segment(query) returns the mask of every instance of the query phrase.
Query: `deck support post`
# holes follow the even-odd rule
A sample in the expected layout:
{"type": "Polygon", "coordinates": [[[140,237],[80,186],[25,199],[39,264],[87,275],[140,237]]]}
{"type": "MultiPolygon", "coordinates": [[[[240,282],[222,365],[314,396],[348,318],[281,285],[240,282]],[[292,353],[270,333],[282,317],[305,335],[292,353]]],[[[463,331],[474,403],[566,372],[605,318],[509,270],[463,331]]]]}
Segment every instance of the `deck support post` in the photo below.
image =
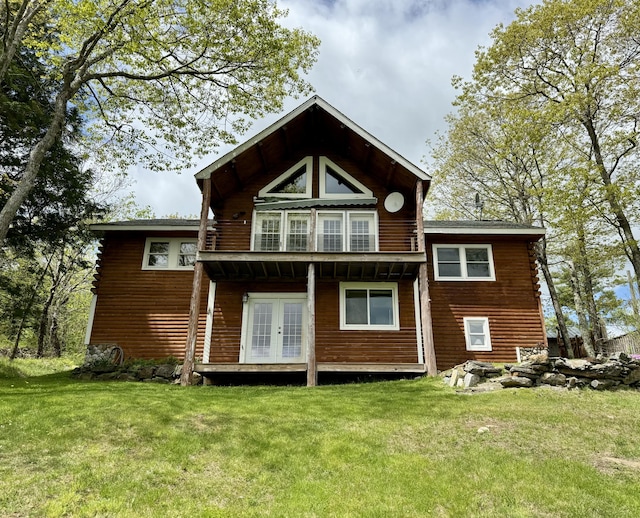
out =
{"type": "MultiPolygon", "coordinates": [[[[315,271],[315,264],[311,261],[308,266],[307,285],[307,309],[309,326],[307,338],[307,386],[312,387],[317,386],[317,367],[315,345],[315,290],[316,286],[315,271]]],[[[316,213],[315,209],[311,209],[310,220],[310,238],[309,249],[311,252],[315,251],[315,241],[313,236],[315,236],[316,217],[316,213]]]]}
{"type": "MultiPolygon", "coordinates": [[[[196,261],[194,268],[194,272],[191,297],[190,301],[189,320],[185,350],[185,355],[180,380],[181,386],[187,386],[192,384],[193,378],[194,360],[200,310],[201,291],[203,272],[203,262],[196,261]]],[[[199,251],[206,249],[206,243],[208,220],[211,196],[211,179],[207,178],[203,180],[202,197],[202,204],[201,208],[197,247],[199,251]]]]}
{"type": "MultiPolygon", "coordinates": [[[[418,282],[420,305],[420,311],[423,340],[425,366],[427,374],[431,376],[437,375],[437,369],[433,333],[431,311],[431,301],[429,292],[428,271],[426,261],[420,264],[418,272],[418,282]]],[[[420,252],[425,252],[425,240],[423,216],[423,205],[424,201],[423,192],[423,180],[418,180],[416,186],[416,219],[417,241],[417,250],[420,252]]]]}

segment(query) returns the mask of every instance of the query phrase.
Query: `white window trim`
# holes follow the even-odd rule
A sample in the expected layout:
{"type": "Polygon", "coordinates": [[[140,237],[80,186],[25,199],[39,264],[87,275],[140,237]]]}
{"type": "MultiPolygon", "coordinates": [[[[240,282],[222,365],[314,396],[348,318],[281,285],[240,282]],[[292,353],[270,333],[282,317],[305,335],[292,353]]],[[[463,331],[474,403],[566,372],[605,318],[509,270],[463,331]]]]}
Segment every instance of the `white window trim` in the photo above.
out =
{"type": "Polygon", "coordinates": [[[370,331],[377,330],[396,331],[400,329],[399,322],[399,311],[398,284],[391,282],[340,282],[339,304],[340,316],[340,330],[363,330],[370,331]],[[369,290],[382,290],[384,289],[391,290],[392,294],[393,325],[351,324],[346,324],[346,290],[350,289],[369,290]]]}
{"type": "Polygon", "coordinates": [[[307,156],[298,162],[258,191],[258,197],[270,197],[292,199],[303,199],[312,197],[313,163],[313,156],[307,156]],[[306,165],[306,184],[304,193],[274,193],[270,191],[295,173],[302,165],[306,165]]]}
{"type": "Polygon", "coordinates": [[[193,238],[175,238],[147,237],[145,244],[142,266],[142,270],[157,270],[161,271],[176,270],[180,271],[187,270],[193,270],[193,265],[189,266],[178,266],[178,260],[180,253],[180,243],[197,243],[197,239],[193,238]],[[169,243],[169,247],[168,262],[167,266],[149,266],[148,261],[151,243],[169,243]]]}
{"type": "Polygon", "coordinates": [[[496,281],[492,249],[492,245],[488,244],[448,244],[440,243],[432,245],[434,279],[437,281],[470,281],[474,282],[483,281],[496,281]],[[466,255],[463,251],[468,248],[485,249],[488,251],[489,269],[490,276],[486,277],[469,277],[467,273],[466,255]],[[458,248],[461,267],[461,276],[458,277],[444,276],[439,275],[437,250],[440,248],[458,248]]]}
{"type": "Polygon", "coordinates": [[[373,198],[373,192],[363,184],[357,180],[343,169],[325,156],[319,156],[319,194],[320,198],[339,199],[368,198],[373,198]],[[333,169],[337,173],[354,186],[361,190],[363,193],[346,193],[340,194],[326,193],[326,184],[325,175],[327,165],[333,169]]]}
{"type": "Polygon", "coordinates": [[[274,215],[279,215],[280,219],[280,226],[279,247],[278,251],[282,251],[283,247],[283,238],[284,222],[286,221],[285,216],[286,211],[257,211],[254,209],[252,216],[252,223],[251,236],[250,251],[270,252],[274,251],[256,250],[255,245],[258,227],[258,221],[261,216],[274,215]]]}
{"type": "Polygon", "coordinates": [[[318,238],[322,233],[319,223],[323,215],[337,214],[342,215],[342,222],[343,250],[340,252],[351,252],[351,216],[369,216],[373,215],[374,246],[372,252],[377,252],[379,249],[379,228],[377,211],[373,210],[366,211],[362,210],[353,211],[351,210],[317,210],[316,234],[314,237],[316,245],[316,249],[318,249],[318,238]]]}
{"type": "Polygon", "coordinates": [[[492,347],[490,334],[489,321],[488,317],[463,317],[464,333],[465,334],[466,350],[477,352],[488,352],[492,351],[492,347]],[[469,328],[470,321],[483,321],[483,329],[485,337],[485,344],[482,346],[472,345],[471,342],[469,328]]]}

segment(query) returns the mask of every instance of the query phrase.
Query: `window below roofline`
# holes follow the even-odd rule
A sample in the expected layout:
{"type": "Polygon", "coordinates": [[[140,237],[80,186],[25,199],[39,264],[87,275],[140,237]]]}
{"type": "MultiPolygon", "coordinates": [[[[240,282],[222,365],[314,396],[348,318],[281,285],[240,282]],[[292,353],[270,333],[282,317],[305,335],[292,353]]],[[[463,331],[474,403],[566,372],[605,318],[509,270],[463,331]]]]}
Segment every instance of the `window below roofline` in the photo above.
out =
{"type": "Polygon", "coordinates": [[[492,244],[451,244],[441,243],[432,245],[433,258],[434,280],[439,281],[496,281],[492,249],[492,244]]]}
{"type": "Polygon", "coordinates": [[[339,289],[340,330],[383,331],[396,331],[400,329],[399,322],[399,311],[398,284],[394,282],[341,282],[339,289]]]}
{"type": "Polygon", "coordinates": [[[317,252],[377,252],[379,247],[378,215],[376,210],[316,210],[315,232],[313,236],[309,235],[311,227],[311,210],[253,211],[250,251],[279,252],[307,252],[313,250],[317,252]]]}
{"type": "Polygon", "coordinates": [[[142,270],[169,271],[193,270],[195,262],[197,250],[197,239],[193,238],[174,238],[148,237],[145,242],[145,246],[143,255],[142,270]]]}
{"type": "Polygon", "coordinates": [[[483,352],[488,352],[492,351],[489,323],[488,317],[463,317],[463,322],[466,347],[466,351],[483,352]]]}

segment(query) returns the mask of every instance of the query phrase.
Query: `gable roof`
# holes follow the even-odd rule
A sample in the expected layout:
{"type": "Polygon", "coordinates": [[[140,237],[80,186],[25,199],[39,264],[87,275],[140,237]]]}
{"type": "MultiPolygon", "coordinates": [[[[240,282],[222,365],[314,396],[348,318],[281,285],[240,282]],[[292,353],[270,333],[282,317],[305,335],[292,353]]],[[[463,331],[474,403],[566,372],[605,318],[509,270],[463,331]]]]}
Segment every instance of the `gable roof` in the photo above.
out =
{"type": "Polygon", "coordinates": [[[110,222],[94,224],[90,225],[90,229],[97,232],[108,231],[198,231],[199,225],[199,220],[191,219],[184,219],[166,218],[164,219],[142,219],[110,222]]]}
{"type": "Polygon", "coordinates": [[[271,172],[285,161],[314,153],[314,148],[324,145],[356,161],[365,169],[380,178],[384,184],[397,188],[412,189],[417,180],[429,181],[431,176],[387,146],[318,96],[314,96],[273,124],[197,173],[195,177],[201,188],[203,179],[212,178],[212,203],[239,189],[255,175],[271,172]]]}

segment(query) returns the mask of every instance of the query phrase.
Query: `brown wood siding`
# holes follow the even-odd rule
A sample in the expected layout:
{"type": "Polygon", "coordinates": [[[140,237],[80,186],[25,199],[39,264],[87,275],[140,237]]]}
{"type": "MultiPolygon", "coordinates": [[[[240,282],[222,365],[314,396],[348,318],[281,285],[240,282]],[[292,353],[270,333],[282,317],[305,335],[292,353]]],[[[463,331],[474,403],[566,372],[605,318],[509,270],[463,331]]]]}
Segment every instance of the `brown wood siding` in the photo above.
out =
{"type": "Polygon", "coordinates": [[[316,309],[316,356],[318,362],[366,362],[389,363],[418,363],[414,306],[413,282],[398,282],[398,289],[400,329],[396,331],[348,331],[340,330],[339,306],[339,282],[319,282],[317,286],[316,309]]]}
{"type": "Polygon", "coordinates": [[[544,332],[538,307],[539,287],[530,243],[520,238],[498,237],[437,237],[427,236],[427,251],[435,348],[438,368],[445,369],[470,359],[497,362],[516,362],[516,347],[531,347],[544,342],[544,332]],[[432,246],[434,244],[492,244],[496,281],[434,281],[432,246]],[[475,352],[466,350],[463,322],[463,317],[488,317],[492,347],[491,352],[475,352]]]}
{"type": "MultiPolygon", "coordinates": [[[[393,214],[384,210],[384,200],[391,191],[377,179],[369,176],[357,166],[356,162],[326,151],[319,150],[312,153],[314,157],[313,188],[314,196],[318,194],[319,163],[318,156],[326,156],[356,179],[372,190],[374,195],[378,200],[376,207],[379,221],[379,251],[412,251],[412,243],[415,239],[415,212],[412,192],[403,192],[405,203],[401,210],[393,214]]],[[[302,154],[261,175],[255,176],[242,187],[217,205],[215,209],[217,223],[216,249],[226,251],[250,250],[251,246],[250,241],[254,203],[253,199],[264,186],[307,155],[302,154]]],[[[359,207],[348,207],[349,210],[359,210],[359,207]]]]}
{"type": "MultiPolygon", "coordinates": [[[[367,362],[390,363],[417,363],[417,353],[415,319],[413,303],[413,282],[400,282],[398,288],[400,319],[400,331],[339,331],[339,282],[320,282],[316,285],[316,356],[318,362],[367,362]]],[[[216,286],[216,295],[210,357],[210,363],[235,363],[239,361],[242,320],[242,295],[246,292],[306,292],[306,283],[265,282],[259,283],[219,282],[216,286]]]]}
{"type": "MultiPolygon", "coordinates": [[[[97,301],[90,343],[114,343],[123,348],[126,358],[164,358],[170,356],[183,359],[188,326],[189,308],[193,271],[150,271],[141,269],[146,236],[138,232],[109,233],[103,241],[99,284],[97,288],[97,301]]],[[[201,356],[205,330],[208,287],[208,282],[203,285],[196,356],[201,356]]],[[[158,232],[148,237],[196,237],[197,233],[174,233],[158,232]]]]}

